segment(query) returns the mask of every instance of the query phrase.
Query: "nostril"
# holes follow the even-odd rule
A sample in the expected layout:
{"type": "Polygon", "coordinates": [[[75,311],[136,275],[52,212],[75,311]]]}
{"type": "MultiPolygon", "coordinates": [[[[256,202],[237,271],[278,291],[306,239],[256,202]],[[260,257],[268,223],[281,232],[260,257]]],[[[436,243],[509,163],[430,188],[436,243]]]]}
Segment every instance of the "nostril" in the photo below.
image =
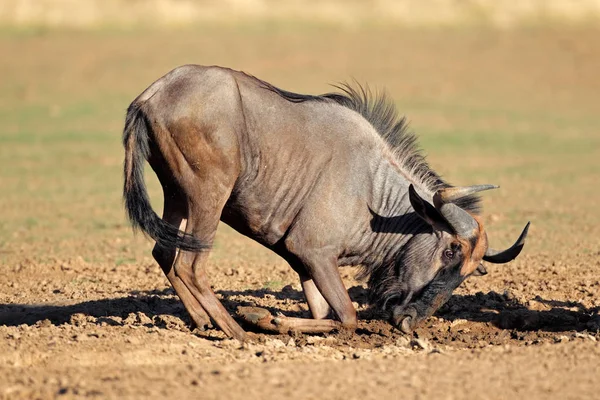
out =
{"type": "Polygon", "coordinates": [[[392,323],[403,332],[407,334],[411,333],[413,329],[414,322],[417,318],[417,311],[412,307],[396,307],[392,314],[392,323]]]}
{"type": "Polygon", "coordinates": [[[399,326],[400,330],[404,333],[407,334],[411,334],[412,332],[412,324],[413,318],[410,316],[406,316],[401,322],[399,326]]]}

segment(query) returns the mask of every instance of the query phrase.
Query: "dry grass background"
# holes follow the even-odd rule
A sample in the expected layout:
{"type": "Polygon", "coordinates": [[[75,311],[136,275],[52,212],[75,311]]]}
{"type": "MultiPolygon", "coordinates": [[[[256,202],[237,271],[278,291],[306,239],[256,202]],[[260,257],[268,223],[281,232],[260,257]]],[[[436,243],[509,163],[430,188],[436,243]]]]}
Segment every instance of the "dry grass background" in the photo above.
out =
{"type": "MultiPolygon", "coordinates": [[[[301,399],[432,398],[524,398],[533,399],[596,398],[600,360],[600,213],[598,209],[600,165],[600,80],[599,1],[532,0],[326,1],[317,2],[250,0],[197,1],[183,0],[0,0],[0,164],[0,399],[97,397],[102,398],[301,399]],[[260,336],[260,342],[242,348],[216,331],[189,332],[185,311],[149,253],[153,244],[140,235],[133,237],[120,201],[123,150],[120,141],[124,112],[129,102],[149,84],[174,66],[187,63],[220,64],[248,71],[283,88],[304,93],[320,93],[332,89],[325,84],[353,77],[376,88],[386,88],[402,113],[407,115],[434,169],[455,184],[496,183],[503,189],[484,195],[486,225],[495,247],[509,246],[527,220],[533,221],[526,249],[514,263],[491,267],[488,277],[466,281],[442,312],[419,330],[424,348],[413,348],[411,338],[401,337],[381,321],[365,321],[357,335],[302,338],[260,336]]],[[[282,260],[222,224],[208,268],[212,284],[231,310],[244,303],[307,316],[297,277],[282,260]]],[[[147,177],[156,211],[162,210],[160,187],[150,170],[147,177]]],[[[341,270],[348,288],[356,285],[351,268],[341,270]]]]}
{"type": "Polygon", "coordinates": [[[193,25],[211,23],[286,20],[326,23],[351,27],[367,24],[418,27],[428,26],[489,25],[503,28],[517,26],[546,24],[550,22],[573,24],[596,24],[600,19],[600,0],[393,0],[347,1],[335,0],[313,1],[291,0],[148,0],[142,1],[120,0],[0,0],[0,25],[18,27],[40,26],[49,27],[162,26],[193,25]]]}

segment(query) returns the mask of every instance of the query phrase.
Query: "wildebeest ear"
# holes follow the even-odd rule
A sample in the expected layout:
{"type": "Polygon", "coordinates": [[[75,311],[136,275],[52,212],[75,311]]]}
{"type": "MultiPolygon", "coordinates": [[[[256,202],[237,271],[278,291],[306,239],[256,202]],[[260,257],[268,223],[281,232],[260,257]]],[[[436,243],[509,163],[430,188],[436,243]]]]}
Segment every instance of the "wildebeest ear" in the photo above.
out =
{"type": "Polygon", "coordinates": [[[419,196],[412,184],[409,187],[409,199],[414,210],[421,218],[437,230],[444,230],[453,231],[443,216],[436,210],[434,206],[419,196]]]}

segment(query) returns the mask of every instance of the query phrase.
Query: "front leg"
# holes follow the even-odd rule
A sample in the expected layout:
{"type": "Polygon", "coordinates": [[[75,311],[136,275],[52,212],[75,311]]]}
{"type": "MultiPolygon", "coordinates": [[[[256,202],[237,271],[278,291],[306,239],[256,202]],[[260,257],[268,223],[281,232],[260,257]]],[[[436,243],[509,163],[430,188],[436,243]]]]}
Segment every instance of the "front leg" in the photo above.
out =
{"type": "Polygon", "coordinates": [[[288,254],[286,258],[290,265],[298,274],[306,300],[313,318],[318,320],[327,318],[329,316],[331,309],[328,303],[319,291],[311,277],[308,273],[303,262],[294,255],[288,254]]]}
{"type": "Polygon", "coordinates": [[[338,321],[330,319],[318,319],[320,320],[311,319],[288,317],[281,315],[273,316],[268,310],[257,307],[238,307],[237,312],[240,317],[246,322],[264,331],[284,334],[289,332],[308,333],[326,333],[342,329],[342,324],[338,321]]]}
{"type": "Polygon", "coordinates": [[[329,316],[331,309],[329,305],[325,299],[319,291],[314,282],[307,274],[301,274],[300,277],[302,287],[310,310],[313,318],[317,320],[325,319],[329,316]]]}
{"type": "MultiPolygon", "coordinates": [[[[274,316],[264,309],[255,307],[238,307],[238,314],[248,323],[253,325],[262,330],[279,333],[297,332],[310,333],[324,333],[336,330],[356,330],[357,322],[356,312],[347,291],[339,274],[335,257],[329,256],[323,256],[323,251],[309,251],[302,257],[298,257],[302,264],[304,274],[299,272],[307,300],[312,314],[315,319],[293,318],[280,315],[274,316]],[[337,319],[325,319],[331,307],[337,319]]],[[[298,266],[293,269],[299,270],[298,266]]]]}
{"type": "Polygon", "coordinates": [[[336,257],[325,253],[324,251],[314,250],[309,253],[308,256],[303,257],[305,267],[316,287],[333,311],[340,323],[342,328],[352,330],[356,329],[357,325],[357,313],[350,298],[339,273],[336,257]]]}

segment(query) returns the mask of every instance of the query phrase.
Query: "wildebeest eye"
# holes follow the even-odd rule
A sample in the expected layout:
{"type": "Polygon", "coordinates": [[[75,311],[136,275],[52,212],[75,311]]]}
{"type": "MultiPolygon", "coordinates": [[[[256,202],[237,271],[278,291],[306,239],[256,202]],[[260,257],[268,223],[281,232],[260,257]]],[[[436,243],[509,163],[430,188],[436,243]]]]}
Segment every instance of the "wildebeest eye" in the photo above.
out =
{"type": "Polygon", "coordinates": [[[453,259],[453,258],[455,254],[453,250],[451,249],[446,249],[443,254],[445,255],[443,256],[449,260],[453,259]]]}

